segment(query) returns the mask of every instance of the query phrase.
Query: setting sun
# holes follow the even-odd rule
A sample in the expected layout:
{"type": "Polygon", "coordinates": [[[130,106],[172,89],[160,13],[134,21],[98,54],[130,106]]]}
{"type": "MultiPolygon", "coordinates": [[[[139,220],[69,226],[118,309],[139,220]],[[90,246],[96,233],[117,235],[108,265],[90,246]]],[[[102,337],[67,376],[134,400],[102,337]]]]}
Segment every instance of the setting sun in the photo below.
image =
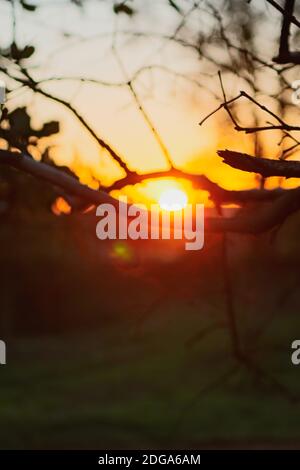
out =
{"type": "Polygon", "coordinates": [[[183,191],[179,189],[169,189],[164,191],[161,195],[159,199],[159,204],[161,208],[165,210],[172,211],[182,210],[187,204],[187,194],[183,191]]]}

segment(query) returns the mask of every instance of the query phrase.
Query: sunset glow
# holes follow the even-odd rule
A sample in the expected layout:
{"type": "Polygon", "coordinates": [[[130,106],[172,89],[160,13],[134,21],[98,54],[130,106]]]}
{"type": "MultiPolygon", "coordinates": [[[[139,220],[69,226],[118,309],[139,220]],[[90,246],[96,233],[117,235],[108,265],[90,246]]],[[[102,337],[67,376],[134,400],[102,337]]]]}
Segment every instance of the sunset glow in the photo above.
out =
{"type": "Polygon", "coordinates": [[[159,204],[162,209],[170,211],[175,211],[184,209],[184,208],[187,204],[187,199],[188,201],[187,195],[185,192],[179,189],[169,189],[164,191],[161,195],[159,199],[159,204]]]}
{"type": "Polygon", "coordinates": [[[54,202],[51,207],[52,211],[55,215],[60,215],[64,214],[66,215],[71,213],[71,207],[65,199],[61,197],[58,197],[54,202]]]}

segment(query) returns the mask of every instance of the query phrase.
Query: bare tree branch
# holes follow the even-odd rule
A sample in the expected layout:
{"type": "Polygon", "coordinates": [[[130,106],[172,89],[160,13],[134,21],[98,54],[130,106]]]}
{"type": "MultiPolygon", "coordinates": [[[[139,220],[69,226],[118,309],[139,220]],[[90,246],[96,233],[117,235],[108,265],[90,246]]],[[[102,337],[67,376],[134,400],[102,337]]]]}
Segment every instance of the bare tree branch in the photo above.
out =
{"type": "MultiPolygon", "coordinates": [[[[266,1],[281,13],[284,15],[285,13],[285,9],[281,7],[278,3],[273,0],[266,0],[266,1]]],[[[290,19],[291,19],[291,23],[292,23],[298,27],[300,28],[300,22],[293,14],[290,19]]]]}
{"type": "Polygon", "coordinates": [[[148,179],[153,179],[169,177],[189,180],[195,189],[201,189],[209,192],[211,199],[218,205],[229,203],[244,204],[250,202],[258,202],[271,201],[285,194],[288,190],[281,188],[277,188],[273,190],[261,189],[231,190],[226,189],[220,186],[216,183],[210,180],[207,176],[188,173],[173,167],[171,170],[165,171],[161,171],[144,174],[127,175],[126,177],[117,181],[108,187],[107,190],[120,190],[128,185],[134,185],[148,179]]]}
{"type": "Polygon", "coordinates": [[[97,191],[79,183],[77,179],[67,174],[55,167],[41,162],[37,162],[29,156],[22,153],[0,150],[0,164],[4,164],[15,168],[25,172],[35,177],[45,181],[63,190],[88,202],[96,205],[107,202],[116,205],[118,201],[103,191],[97,191]]]}
{"type": "Polygon", "coordinates": [[[291,52],[289,48],[289,44],[290,26],[293,21],[293,13],[295,5],[295,0],[285,0],[285,5],[283,13],[283,19],[281,33],[280,41],[279,52],[278,56],[273,59],[277,63],[283,64],[287,63],[300,64],[300,52],[291,52]]]}
{"type": "MultiPolygon", "coordinates": [[[[245,210],[245,211],[232,218],[221,217],[211,218],[206,218],[205,230],[212,232],[231,232],[252,233],[257,234],[268,230],[283,222],[288,216],[300,209],[300,188],[296,189],[290,190],[276,198],[271,204],[263,204],[252,211],[245,210]]],[[[81,184],[76,178],[66,174],[58,169],[49,165],[35,161],[27,155],[23,154],[0,150],[0,164],[4,164],[13,167],[45,181],[63,190],[92,204],[97,205],[104,203],[110,203],[118,208],[119,201],[103,191],[98,191],[81,184]]]]}
{"type": "Polygon", "coordinates": [[[222,88],[223,92],[223,96],[225,96],[224,102],[220,104],[217,108],[202,119],[199,123],[200,126],[210,117],[222,109],[225,109],[234,125],[236,130],[245,132],[247,134],[270,130],[296,131],[300,131],[300,126],[291,125],[286,122],[279,116],[271,110],[257,101],[246,92],[241,90],[238,95],[228,101],[224,93],[224,88],[222,88]],[[274,124],[270,123],[268,126],[252,127],[244,126],[240,125],[234,117],[230,110],[230,105],[243,97],[268,114],[276,120],[280,124],[274,124]]]}
{"type": "Polygon", "coordinates": [[[217,153],[223,160],[227,164],[233,168],[248,172],[258,173],[265,177],[278,176],[289,178],[293,177],[300,178],[300,161],[295,161],[275,160],[258,157],[254,157],[244,153],[227,150],[219,150],[217,153]]]}
{"type": "Polygon", "coordinates": [[[210,232],[227,232],[260,234],[269,230],[284,222],[288,217],[290,215],[300,209],[300,189],[299,188],[288,191],[288,193],[279,198],[270,205],[267,204],[259,206],[251,211],[249,210],[245,211],[232,218],[227,218],[223,217],[206,219],[206,224],[205,229],[210,232]]]}

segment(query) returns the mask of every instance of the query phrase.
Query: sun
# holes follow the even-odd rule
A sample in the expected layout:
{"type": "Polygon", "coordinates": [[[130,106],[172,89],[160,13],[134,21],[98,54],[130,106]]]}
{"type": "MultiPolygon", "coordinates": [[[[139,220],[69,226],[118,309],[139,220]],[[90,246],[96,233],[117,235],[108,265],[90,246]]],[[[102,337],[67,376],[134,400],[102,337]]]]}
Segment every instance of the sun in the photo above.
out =
{"type": "Polygon", "coordinates": [[[160,196],[159,200],[159,204],[161,208],[161,209],[169,211],[176,211],[181,210],[185,208],[188,200],[187,195],[183,190],[173,188],[175,189],[170,189],[164,190],[160,196]]]}

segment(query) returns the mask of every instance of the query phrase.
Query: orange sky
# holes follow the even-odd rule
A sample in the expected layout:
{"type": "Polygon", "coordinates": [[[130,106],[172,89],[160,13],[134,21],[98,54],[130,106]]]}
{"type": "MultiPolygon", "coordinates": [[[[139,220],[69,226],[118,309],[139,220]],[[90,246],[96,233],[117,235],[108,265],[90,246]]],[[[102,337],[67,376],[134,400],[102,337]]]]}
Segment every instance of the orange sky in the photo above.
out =
{"type": "MultiPolygon", "coordinates": [[[[50,4],[44,1],[36,13],[31,14],[20,9],[17,13],[17,39],[19,43],[35,43],[38,52],[31,61],[32,73],[36,78],[65,77],[89,77],[117,83],[123,81],[141,67],[156,66],[151,70],[143,73],[135,83],[136,90],[148,115],[160,134],[176,166],[191,172],[203,173],[226,188],[238,189],[255,186],[256,181],[253,175],[236,171],[224,165],[216,154],[216,149],[228,148],[253,153],[253,138],[233,131],[223,112],[208,121],[200,128],[198,122],[219,103],[205,88],[220,94],[216,68],[198,59],[193,51],[158,39],[156,35],[171,33],[179,22],[178,14],[161,0],[148,2],[136,1],[138,14],[132,18],[112,13],[111,2],[97,2],[90,0],[83,11],[63,1],[50,4]],[[118,58],[112,50],[112,31],[153,32],[152,37],[133,38],[128,34],[119,34],[114,37],[118,58]],[[160,65],[202,83],[202,88],[197,87],[188,80],[160,70],[160,65]]],[[[128,88],[100,86],[73,81],[44,83],[43,88],[59,97],[69,100],[99,135],[109,142],[127,162],[129,167],[144,173],[167,168],[166,161],[159,146],[133,100],[128,88]]],[[[92,185],[92,175],[106,185],[123,175],[106,151],[102,151],[90,135],[72,115],[60,105],[27,92],[17,94],[9,106],[28,104],[35,126],[48,119],[58,119],[62,121],[62,132],[52,140],[53,146],[51,154],[57,163],[68,165],[79,173],[82,181],[92,185]]],[[[1,5],[0,18],[0,42],[9,41],[11,33],[11,21],[10,5],[1,5]]],[[[246,83],[230,76],[224,76],[224,82],[229,96],[235,96],[246,83]]],[[[277,137],[269,133],[263,142],[266,156],[275,157],[278,152],[277,137]]],[[[145,188],[138,186],[139,196],[155,197],[161,189],[161,182],[145,188]]],[[[259,78],[266,90],[266,94],[271,93],[276,85],[274,80],[266,71],[263,78],[259,78]]],[[[274,13],[272,23],[267,25],[265,34],[270,34],[270,45],[273,31],[279,25],[279,17],[274,13]]],[[[240,112],[241,118],[249,119],[249,110],[245,103],[240,112]]],[[[272,48],[268,47],[263,53],[270,60],[272,48]]],[[[253,8],[259,9],[261,4],[257,0],[252,2],[253,8]]],[[[211,19],[207,15],[205,26],[209,28],[211,19]]],[[[267,183],[271,186],[278,183],[277,178],[267,183]]],[[[220,0],[216,0],[214,4],[220,4],[220,0]]]]}

